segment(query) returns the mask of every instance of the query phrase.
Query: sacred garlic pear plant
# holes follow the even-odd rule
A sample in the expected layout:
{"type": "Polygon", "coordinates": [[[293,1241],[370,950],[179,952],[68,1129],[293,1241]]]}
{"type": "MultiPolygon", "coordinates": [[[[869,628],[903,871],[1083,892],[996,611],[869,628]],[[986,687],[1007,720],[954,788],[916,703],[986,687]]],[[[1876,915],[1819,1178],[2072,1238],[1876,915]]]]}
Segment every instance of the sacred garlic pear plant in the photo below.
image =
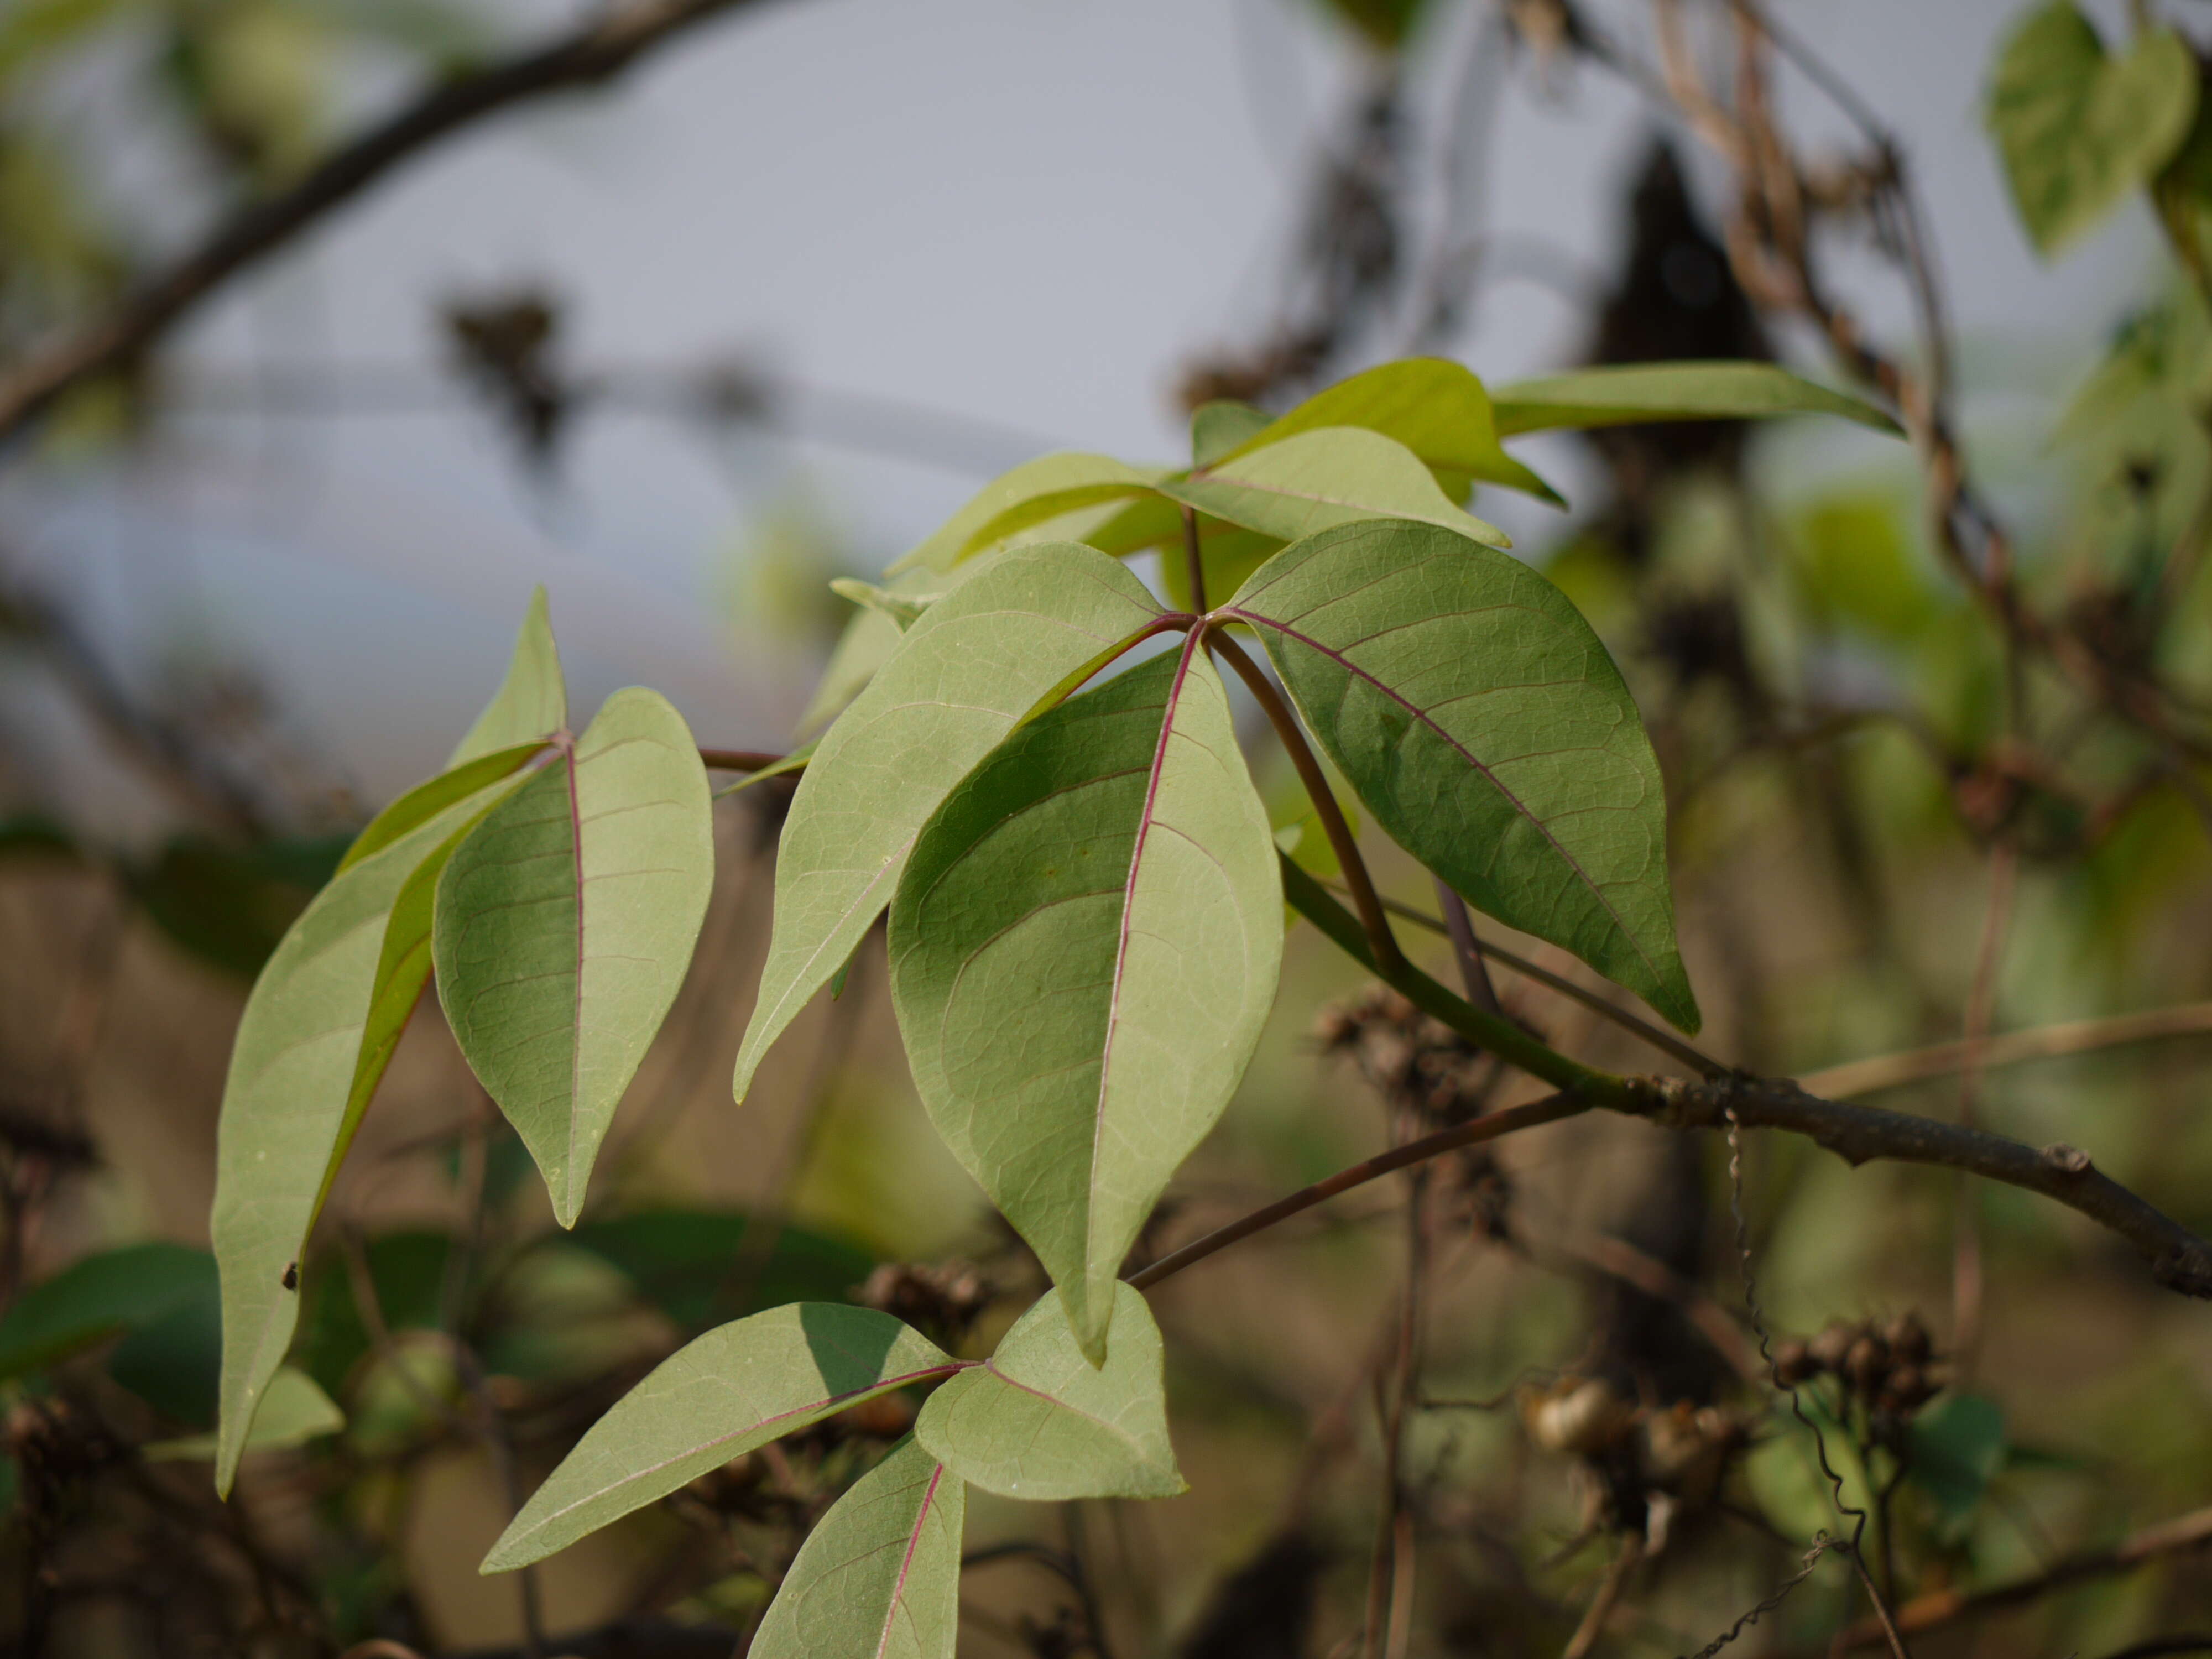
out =
{"type": "MultiPolygon", "coordinates": [[[[986,1358],[957,1358],[885,1312],[819,1302],[758,1312],[691,1341],[609,1410],[523,1507],[483,1565],[495,1571],[536,1561],[745,1452],[878,1394],[929,1388],[912,1431],[831,1508],[799,1552],[754,1640],[757,1656],[951,1654],[966,1489],[1022,1499],[1162,1497],[1182,1490],[1163,1389],[1162,1337],[1123,1267],[1148,1214],[1236,1091],[1274,1000],[1288,905],[1415,1001],[1587,1107],[1626,1100],[1638,1085],[1587,1069],[1405,962],[1316,745],[1383,831],[1468,907],[1568,951],[1690,1032],[1698,1008],[1676,947],[1660,769],[1620,673],[1574,605],[1463,505],[1477,485],[1558,498],[1501,441],[1534,430],[1641,421],[1826,412],[1887,428],[1875,410],[1764,365],[1680,364],[1590,372],[1489,392],[1464,367],[1421,359],[1370,369],[1279,416],[1224,403],[1199,411],[1189,465],[1146,468],[1091,454],[1048,455],[998,479],[897,566],[887,588],[840,585],[863,605],[831,668],[819,743],[756,774],[802,770],[777,851],[773,938],[734,1078],[741,1104],[766,1052],[887,914],[890,989],[918,1095],[939,1134],[1040,1261],[1053,1285],[986,1358]],[[1306,784],[1322,835],[1285,853],[1254,787],[1234,712],[1252,698],[1306,784]]],[[[580,1215],[598,1149],[684,976],[713,884],[712,796],[695,735],[656,692],[622,690],[580,726],[572,719],[543,596],[532,603],[506,680],[445,768],[377,816],[265,967],[239,1032],[223,1107],[215,1221],[224,1333],[217,1486],[229,1489],[264,1402],[283,1393],[308,1235],[411,1012],[430,982],[461,1054],[535,1159],[563,1225],[580,1215]]]]}

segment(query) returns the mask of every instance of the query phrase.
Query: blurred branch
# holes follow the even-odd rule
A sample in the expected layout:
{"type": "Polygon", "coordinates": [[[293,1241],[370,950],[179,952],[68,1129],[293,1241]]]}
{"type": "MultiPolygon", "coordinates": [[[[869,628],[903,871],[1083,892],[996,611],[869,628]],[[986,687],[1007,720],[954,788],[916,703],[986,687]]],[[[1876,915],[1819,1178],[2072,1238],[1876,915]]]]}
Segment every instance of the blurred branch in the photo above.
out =
{"type": "Polygon", "coordinates": [[[2212,1001],[2045,1026],[1986,1038],[1978,1046],[1961,1041],[1851,1061],[1808,1074],[1798,1080],[1806,1091],[1833,1098],[1849,1098],[1909,1084],[1960,1074],[1972,1060],[1982,1073],[2035,1060],[2054,1059],[2142,1042],[2212,1034],[2212,1001]]]}
{"type": "MultiPolygon", "coordinates": [[[[1909,1601],[1897,1609],[1897,1622],[1902,1633],[1912,1635],[2032,1601],[2051,1593],[2087,1581],[2124,1572],[2162,1557],[2212,1547],[2212,1506],[2145,1528],[2108,1549],[2075,1555],[2030,1577],[1979,1591],[1942,1590],[1909,1601]]],[[[1877,1624],[1866,1620],[1848,1628],[1826,1652],[1878,1645],[1884,1638],[1877,1624]]]]}
{"type": "Polygon", "coordinates": [[[145,280],[106,315],[39,348],[0,376],[0,443],[18,434],[66,392],[92,379],[128,368],[176,323],[228,281],[415,156],[494,114],[553,93],[605,83],[642,56],[691,27],[757,0],[629,0],[602,9],[582,27],[546,46],[436,86],[416,102],[335,152],[288,191],[241,207],[195,249],[145,280]]]}

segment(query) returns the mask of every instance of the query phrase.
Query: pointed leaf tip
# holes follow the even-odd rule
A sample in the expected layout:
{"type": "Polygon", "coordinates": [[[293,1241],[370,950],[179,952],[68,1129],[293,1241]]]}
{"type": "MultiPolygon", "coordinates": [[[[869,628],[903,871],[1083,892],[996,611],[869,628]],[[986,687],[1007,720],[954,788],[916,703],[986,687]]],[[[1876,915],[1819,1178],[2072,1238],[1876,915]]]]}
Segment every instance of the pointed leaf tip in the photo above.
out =
{"type": "Polygon", "coordinates": [[[456,747],[447,763],[448,769],[487,754],[519,744],[543,741],[565,728],[568,718],[565,682],[551,629],[545,591],[542,584],[533,589],[506,677],[496,693],[456,747]]]}

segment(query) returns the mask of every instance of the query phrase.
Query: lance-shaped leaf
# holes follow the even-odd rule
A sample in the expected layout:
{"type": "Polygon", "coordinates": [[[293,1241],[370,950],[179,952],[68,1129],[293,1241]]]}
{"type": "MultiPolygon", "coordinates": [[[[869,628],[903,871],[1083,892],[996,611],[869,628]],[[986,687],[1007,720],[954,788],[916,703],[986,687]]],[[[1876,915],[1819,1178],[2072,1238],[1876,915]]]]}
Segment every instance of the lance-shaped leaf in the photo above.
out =
{"type": "Polygon", "coordinates": [[[955,1650],[965,1487],[910,1436],[836,1501],[804,1543],[746,1650],[752,1659],[951,1659],[955,1650]]]}
{"type": "Polygon", "coordinates": [[[985,487],[931,537],[891,566],[893,574],[920,568],[945,570],[974,554],[1002,546],[1019,532],[1082,508],[1146,494],[1164,474],[1158,469],[1135,468],[1106,455],[1065,451],[1043,456],[1018,466],[985,487]]]}
{"type": "Polygon", "coordinates": [[[1692,1031],[1699,1019],[1677,948],[1667,868],[1664,799],[1656,757],[1620,672],[1585,621],[1553,585],[1519,562],[1425,526],[1382,522],[1334,529],[1287,549],[1252,578],[1225,610],[1255,626],[1309,726],[1383,828],[1473,904],[1507,924],[1561,945],[1692,1031]]]}
{"type": "Polygon", "coordinates": [[[447,760],[448,769],[478,757],[520,744],[543,742],[564,728],[568,720],[565,682],[550,626],[544,589],[540,585],[533,592],[504,683],[447,760]]]}
{"type": "Polygon", "coordinates": [[[1193,465],[1204,467],[1229,456],[1278,418],[1264,410],[1234,399],[1217,399],[1204,404],[1193,411],[1191,424],[1193,465]]]}
{"type": "Polygon", "coordinates": [[[1600,368],[1510,385],[1493,393],[1497,428],[1504,435],[1561,428],[1583,428],[1656,422],[1765,418],[1805,414],[1832,415],[1892,434],[1900,430],[1892,418],[1862,400],[1810,382],[1771,364],[1735,362],[1680,362],[1600,368]]]}
{"type": "Polygon", "coordinates": [[[958,1370],[961,1364],[891,1316],[867,1309],[811,1302],[788,1305],[730,1323],[697,1338],[659,1365],[600,1419],[528,1501],[488,1554],[482,1571],[509,1571],[544,1558],[738,1456],[867,1398],[958,1370]]]}
{"type": "Polygon", "coordinates": [[[1489,545],[1507,545],[1504,533],[1462,511],[1444,493],[1419,458],[1406,447],[1377,433],[1349,427],[1331,427],[1296,434],[1181,478],[1163,480],[1159,493],[1232,524],[1289,542],[1343,523],[1382,517],[1413,520],[1436,525],[1489,545]]]}
{"type": "Polygon", "coordinates": [[[1402,359],[1376,366],[1325,389],[1255,432],[1252,431],[1217,459],[1227,461],[1297,434],[1332,427],[1360,428],[1391,438],[1416,454],[1453,500],[1464,499],[1473,482],[1510,487],[1562,507],[1565,502],[1541,477],[1502,449],[1490,396],[1480,379],[1462,364],[1440,358],[1402,359]]]}
{"type": "Polygon", "coordinates": [[[295,922],[258,980],[239,1025],[220,1115],[212,1242],[221,1272],[223,1339],[217,1486],[227,1491],[262,1391],[280,1364],[298,1319],[297,1269],[313,1223],[422,991],[429,970],[430,897],[445,862],[471,826],[520,783],[519,770],[542,745],[526,745],[486,756],[411,792],[372,822],[359,840],[375,849],[345,866],[295,922]]]}
{"type": "Polygon", "coordinates": [[[582,737],[486,817],[454,852],[437,884],[433,949],[441,1001],[462,1054],[538,1163],[562,1224],[573,1224],[582,1204],[597,1150],[617,1107],[679,989],[706,911],[713,881],[711,804],[703,766],[683,717],[659,694],[634,687],[611,696],[582,737]]]}
{"type": "Polygon", "coordinates": [[[1173,1171],[1215,1123],[1246,1066],[1273,998],[1283,933],[1279,881],[1267,816],[1246,772],[1221,683],[1210,660],[1188,643],[1181,653],[1157,658],[1067,702],[1017,732],[950,797],[920,838],[893,906],[890,934],[894,1000],[918,1089],[941,1135],[1039,1257],[1058,1286],[1085,1352],[1105,1355],[1116,1272],[1173,1171]]]}
{"type": "Polygon", "coordinates": [[[1049,543],[1006,552],[924,611],[902,636],[884,665],[823,738],[808,764],[781,834],[776,869],[774,927],[757,1001],[738,1055],[732,1091],[742,1100],[768,1048],[842,966],[890,898],[915,836],[950,790],[1024,718],[1059,697],[1159,623],[1162,612],[1133,574],[1092,549],[1049,543]]]}
{"type": "Polygon", "coordinates": [[[1117,1287],[1109,1348],[1104,1365],[1094,1367],[1076,1343],[1058,1291],[1048,1291],[1006,1334],[988,1361],[949,1378],[927,1401],[915,1425],[915,1437],[953,1475],[996,1495],[1034,1501],[1113,1497],[1152,1498],[1176,1495],[1185,1489],[1169,1439],[1164,1387],[1164,1352],[1159,1334],[1141,1294],[1124,1283],[1117,1287]]]}

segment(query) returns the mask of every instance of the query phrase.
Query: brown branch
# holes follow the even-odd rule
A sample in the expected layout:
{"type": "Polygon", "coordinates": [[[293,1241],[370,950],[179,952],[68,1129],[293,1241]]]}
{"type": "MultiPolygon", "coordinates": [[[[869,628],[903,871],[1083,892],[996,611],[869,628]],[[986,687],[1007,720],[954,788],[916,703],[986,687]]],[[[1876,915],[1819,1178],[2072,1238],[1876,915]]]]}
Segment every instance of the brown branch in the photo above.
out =
{"type": "Polygon", "coordinates": [[[509,107],[556,92],[604,83],[677,34],[754,0],[630,0],[601,10],[582,27],[546,46],[436,86],[411,105],[336,151],[289,190],[240,208],[193,250],[143,282],[104,317],[39,347],[0,377],[0,443],[17,434],[68,391],[89,380],[130,367],[165,332],[236,274],[269,254],[401,165],[446,138],[509,107]]]}
{"type": "MultiPolygon", "coordinates": [[[[2072,1556],[2029,1577],[1975,1592],[1946,1589],[1918,1597],[1897,1608],[1897,1626],[1905,1635],[1914,1635],[1968,1619],[2027,1603],[2053,1592],[2086,1581],[2124,1572],[2164,1556],[2212,1547],[2212,1506],[2145,1528],[2110,1548],[2072,1556]]],[[[1869,1619],[1850,1626],[1829,1650],[1875,1646],[1884,1640],[1883,1632],[1869,1619]]]]}
{"type": "MultiPolygon", "coordinates": [[[[1913,1163],[1954,1169],[2043,1194],[2075,1210],[2132,1245],[2168,1289],[2212,1299],[2212,1245],[2095,1169],[2087,1153],[2062,1144],[2039,1149],[1983,1131],[1813,1096],[1795,1083],[1732,1073],[1693,1083],[1607,1074],[1558,1054],[1522,1030],[1468,1004],[1417,968],[1402,963],[1376,972],[1416,1006],[1525,1071],[1595,1106],[1677,1128],[1725,1129],[1731,1114],[1745,1127],[1778,1129],[1805,1136],[1855,1166],[1873,1160],[1913,1163]]],[[[1376,971],[1358,922],[1307,873],[1285,860],[1282,872],[1286,899],[1348,954],[1376,971]]]]}

